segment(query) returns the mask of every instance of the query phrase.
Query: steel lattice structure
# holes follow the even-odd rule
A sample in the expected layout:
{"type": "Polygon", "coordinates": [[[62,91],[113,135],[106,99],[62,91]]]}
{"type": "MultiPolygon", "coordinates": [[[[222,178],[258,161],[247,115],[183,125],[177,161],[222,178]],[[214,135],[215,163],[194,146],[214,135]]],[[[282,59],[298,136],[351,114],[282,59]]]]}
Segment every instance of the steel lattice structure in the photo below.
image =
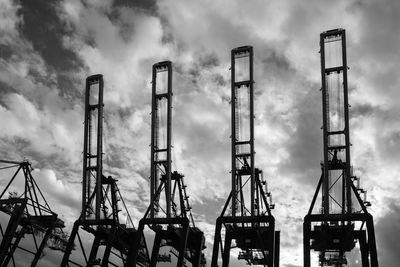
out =
{"type": "MultiPolygon", "coordinates": [[[[184,181],[184,176],[176,171],[172,171],[171,165],[172,161],[171,157],[172,111],[172,64],[169,60],[153,64],[152,81],[151,158],[150,195],[150,204],[144,216],[140,221],[138,231],[143,234],[145,225],[155,232],[155,236],[150,263],[151,267],[156,266],[157,262],[171,261],[171,253],[177,257],[177,267],[186,266],[188,262],[194,267],[205,265],[205,259],[202,251],[205,247],[204,243],[205,241],[204,234],[194,223],[184,181]],[[171,250],[165,254],[161,254],[159,249],[164,247],[171,250]]],[[[138,247],[136,243],[132,251],[132,257],[128,262],[129,266],[134,266],[137,262],[137,255],[138,247]]]]}
{"type": "Polygon", "coordinates": [[[29,257],[21,264],[21,259],[16,259],[14,253],[19,249],[27,255],[33,256],[30,266],[36,266],[43,255],[46,246],[50,249],[64,251],[66,244],[67,236],[62,230],[65,226],[63,221],[51,209],[34,178],[32,174],[33,169],[31,165],[28,161],[18,162],[12,161],[0,160],[0,170],[7,171],[15,170],[10,180],[0,195],[0,211],[8,215],[9,219],[5,229],[0,225],[1,242],[0,247],[0,266],[24,266],[29,257]],[[23,180],[23,188],[19,188],[16,184],[21,177],[23,180]],[[29,240],[29,243],[20,244],[25,240],[29,240]],[[13,190],[23,190],[23,193],[13,190]]]}
{"type": "Polygon", "coordinates": [[[240,249],[238,260],[244,260],[250,265],[279,266],[280,231],[275,231],[275,220],[271,213],[273,206],[269,202],[271,194],[265,191],[263,187],[266,183],[263,178],[262,171],[255,167],[254,132],[254,111],[253,48],[249,46],[235,48],[231,52],[231,121],[232,133],[231,137],[232,149],[231,192],[221,214],[216,223],[211,267],[218,267],[218,260],[222,261],[222,267],[229,266],[230,251],[233,247],[232,241],[235,240],[235,247],[240,249]],[[230,204],[230,214],[227,208],[230,204]],[[221,249],[221,257],[218,256],[221,249]]]}
{"type": "Polygon", "coordinates": [[[362,267],[378,267],[378,262],[374,229],[373,218],[366,208],[370,203],[366,201],[366,192],[359,187],[359,178],[353,175],[350,158],[349,110],[347,76],[346,36],[344,29],[336,29],[321,33],[320,40],[323,116],[323,128],[324,160],[321,165],[322,173],[308,213],[304,219],[304,267],[310,267],[310,250],[319,251],[319,265],[324,266],[343,266],[347,264],[346,253],[354,249],[357,239],[360,247],[362,267]],[[321,193],[321,209],[319,213],[312,213],[319,193],[321,193]],[[360,198],[363,193],[365,198],[360,198]]]}
{"type": "Polygon", "coordinates": [[[86,79],[85,111],[84,132],[82,209],[80,217],[74,224],[70,237],[66,251],[62,260],[61,266],[117,266],[126,265],[127,256],[129,249],[132,245],[132,241],[136,239],[139,244],[139,258],[138,262],[140,266],[147,266],[149,259],[147,249],[143,235],[138,233],[134,227],[117,185],[117,181],[110,176],[106,177],[103,173],[103,81],[102,75],[93,75],[86,79]],[[84,230],[87,234],[92,235],[94,239],[89,249],[84,243],[79,233],[80,229],[84,230]],[[119,211],[123,211],[128,218],[126,223],[120,223],[119,211]],[[77,259],[71,259],[72,250],[76,247],[78,247],[77,251],[75,252],[77,259]],[[79,242],[79,247],[74,244],[77,238],[79,242]],[[102,252],[99,247],[103,247],[102,252]],[[122,201],[122,205],[118,203],[122,201]]]}

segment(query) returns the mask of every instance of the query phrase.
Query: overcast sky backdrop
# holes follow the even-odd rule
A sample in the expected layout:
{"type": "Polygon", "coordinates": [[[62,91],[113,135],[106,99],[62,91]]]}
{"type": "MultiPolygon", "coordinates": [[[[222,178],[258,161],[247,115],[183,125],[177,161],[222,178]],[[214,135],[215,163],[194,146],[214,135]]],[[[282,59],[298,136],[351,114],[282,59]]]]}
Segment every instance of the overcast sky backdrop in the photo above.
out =
{"type": "MultiPolygon", "coordinates": [[[[105,80],[105,172],[117,178],[130,212],[136,223],[142,216],[149,203],[150,131],[151,93],[151,65],[159,61],[170,60],[174,63],[173,84],[174,97],[173,102],[174,167],[185,175],[197,226],[206,232],[209,262],[215,222],[229,193],[230,183],[230,50],[236,46],[253,45],[255,53],[255,111],[256,165],[264,170],[276,207],[273,214],[281,231],[281,267],[302,267],[302,222],[310,204],[320,173],[322,150],[319,33],[330,29],[346,28],[347,41],[352,153],[352,162],[373,205],[370,210],[374,217],[380,266],[396,267],[400,261],[400,199],[398,195],[400,188],[400,87],[400,0],[363,0],[322,1],[258,0],[245,1],[219,0],[152,0],[22,1],[0,0],[0,158],[16,160],[29,159],[35,168],[34,175],[53,206],[70,228],[79,215],[80,205],[84,99],[84,81],[88,75],[102,73],[105,80]]],[[[0,186],[4,186],[8,178],[1,175],[0,186]]]]}

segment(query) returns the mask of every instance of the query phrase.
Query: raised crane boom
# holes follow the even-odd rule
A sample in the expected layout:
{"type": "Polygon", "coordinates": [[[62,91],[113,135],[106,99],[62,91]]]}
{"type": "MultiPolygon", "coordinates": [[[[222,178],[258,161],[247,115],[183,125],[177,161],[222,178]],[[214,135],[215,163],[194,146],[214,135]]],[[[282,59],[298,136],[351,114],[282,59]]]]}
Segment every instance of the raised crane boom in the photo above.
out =
{"type": "Polygon", "coordinates": [[[80,266],[93,266],[98,265],[105,267],[110,265],[117,266],[126,264],[127,257],[127,253],[131,245],[132,240],[137,239],[139,250],[139,257],[138,264],[141,266],[147,266],[149,261],[148,253],[143,234],[138,233],[134,227],[131,219],[117,185],[117,180],[109,176],[105,176],[103,172],[103,109],[104,105],[103,100],[103,90],[104,84],[102,75],[99,74],[90,76],[86,80],[84,133],[82,195],[82,209],[80,217],[75,221],[68,244],[61,263],[61,267],[65,267],[74,264],[80,266]],[[79,231],[80,229],[84,230],[86,235],[89,234],[93,239],[92,243],[87,240],[82,241],[79,231]],[[127,222],[123,223],[119,221],[119,214],[122,210],[127,217],[127,222]],[[79,240],[79,249],[71,255],[75,247],[75,239],[79,240]],[[85,246],[84,242],[89,242],[90,250],[85,246]],[[99,248],[103,246],[103,250],[99,248]]]}
{"type": "Polygon", "coordinates": [[[279,240],[280,232],[275,230],[275,220],[271,213],[273,206],[269,203],[271,194],[264,191],[263,185],[267,184],[263,179],[262,170],[255,167],[254,133],[254,109],[253,48],[249,46],[234,48],[231,52],[231,146],[232,151],[231,192],[221,214],[216,223],[211,267],[217,267],[221,261],[223,267],[229,266],[230,254],[232,248],[232,241],[235,240],[236,245],[240,250],[238,260],[244,260],[250,265],[261,265],[271,267],[279,267],[279,240]],[[225,228],[225,235],[222,234],[222,227],[225,228]],[[220,249],[222,256],[218,256],[220,249]]]}
{"type": "MultiPolygon", "coordinates": [[[[167,261],[171,261],[171,255],[177,256],[177,267],[187,266],[185,261],[191,262],[192,267],[205,266],[205,259],[202,250],[205,249],[204,241],[205,243],[204,233],[195,226],[184,182],[184,176],[176,171],[172,171],[171,166],[172,161],[171,157],[172,117],[172,64],[169,60],[153,64],[152,87],[151,156],[150,195],[150,205],[143,218],[140,222],[138,231],[143,232],[145,226],[147,226],[156,233],[150,262],[151,267],[156,266],[157,262],[167,261]],[[170,249],[165,255],[160,252],[161,247],[170,249]]],[[[138,247],[134,246],[131,253],[132,257],[128,259],[129,266],[135,266],[137,259],[137,251],[138,247]]]]}
{"type": "Polygon", "coordinates": [[[346,253],[354,249],[357,240],[360,244],[362,267],[378,267],[375,235],[372,215],[365,208],[371,204],[367,201],[361,199],[361,194],[365,194],[365,190],[359,188],[359,178],[353,175],[350,159],[350,138],[348,92],[347,75],[346,35],[344,29],[336,29],[321,33],[320,38],[322,93],[324,160],[321,164],[322,173],[308,213],[305,217],[303,229],[304,235],[304,267],[310,267],[310,256],[311,250],[318,251],[320,266],[342,266],[347,265],[346,253]],[[316,201],[319,193],[321,193],[321,209],[318,214],[313,212],[316,201]]]}

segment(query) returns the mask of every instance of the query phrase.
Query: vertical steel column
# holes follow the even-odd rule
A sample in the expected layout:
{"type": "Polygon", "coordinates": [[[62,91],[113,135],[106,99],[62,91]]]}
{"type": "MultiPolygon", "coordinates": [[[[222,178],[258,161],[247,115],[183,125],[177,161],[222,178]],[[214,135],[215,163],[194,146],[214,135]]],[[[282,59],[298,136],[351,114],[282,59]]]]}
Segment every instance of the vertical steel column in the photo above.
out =
{"type": "MultiPolygon", "coordinates": [[[[32,267],[36,266],[41,257],[42,257],[43,251],[52,232],[53,232],[55,222],[54,224],[53,222],[53,225],[47,229],[45,233],[33,260],[31,264],[31,267],[32,267]]],[[[57,220],[56,216],[53,217],[55,217],[54,222],[57,220]]]]}
{"type": "MultiPolygon", "coordinates": [[[[16,250],[19,246],[19,244],[22,238],[24,237],[28,230],[27,228],[29,228],[26,226],[24,226],[16,233],[14,241],[11,248],[9,248],[9,251],[7,257],[4,261],[2,265],[0,265],[1,266],[9,266],[9,263],[12,259],[14,262],[14,254],[16,250]]],[[[37,263],[36,258],[39,254],[41,257],[42,253],[42,250],[38,249],[36,253],[35,252],[35,257],[31,264],[31,267],[37,266],[36,265],[37,263]]]]}
{"type": "Polygon", "coordinates": [[[274,266],[278,267],[279,266],[280,258],[280,231],[275,231],[274,250],[274,266]]]}
{"type": "MultiPolygon", "coordinates": [[[[231,51],[231,110],[231,127],[232,135],[231,133],[232,167],[232,216],[236,216],[238,187],[241,187],[239,182],[240,176],[238,173],[238,168],[237,163],[241,161],[242,166],[248,159],[250,162],[250,208],[251,217],[255,215],[255,192],[256,188],[255,181],[255,163],[254,142],[254,97],[253,86],[254,82],[253,77],[253,49],[251,46],[237,47],[231,51]],[[236,114],[238,111],[238,100],[237,90],[244,90],[240,87],[246,87],[249,93],[249,140],[242,140],[236,131],[240,125],[237,125],[237,119],[236,114]],[[237,81],[236,72],[236,59],[243,57],[248,57],[249,69],[247,70],[248,80],[241,80],[237,81]],[[244,145],[249,145],[249,153],[240,153],[238,148],[244,145]]],[[[241,203],[242,207],[245,203],[241,203]]]]}
{"type": "Polygon", "coordinates": [[[236,215],[237,199],[237,195],[236,172],[236,143],[237,139],[236,134],[236,104],[237,100],[236,96],[235,79],[235,57],[234,50],[231,50],[231,152],[232,156],[231,161],[232,168],[231,175],[231,186],[232,204],[231,208],[232,216],[235,217],[236,215]]]}
{"type": "Polygon", "coordinates": [[[158,187],[158,182],[156,173],[157,165],[155,164],[156,160],[156,148],[158,145],[158,140],[155,138],[158,138],[156,125],[158,116],[156,93],[156,68],[153,64],[152,71],[152,101],[151,124],[151,163],[150,172],[151,170],[150,177],[150,218],[154,218],[155,214],[155,197],[156,191],[158,187]]]}
{"type": "Polygon", "coordinates": [[[343,201],[342,213],[352,213],[351,192],[351,184],[352,184],[350,172],[350,146],[348,98],[347,71],[346,44],[345,29],[339,29],[321,33],[320,38],[321,75],[322,85],[323,120],[324,163],[323,168],[324,181],[323,182],[323,213],[327,215],[331,213],[330,206],[330,183],[329,178],[332,170],[343,169],[342,186],[342,203],[343,201]],[[344,118],[338,118],[343,119],[344,125],[344,129],[330,129],[331,116],[330,111],[331,106],[330,99],[330,88],[328,84],[328,75],[335,74],[343,78],[343,83],[337,85],[344,87],[338,93],[343,96],[343,108],[344,114],[344,118]],[[340,42],[341,54],[341,65],[331,66],[326,67],[326,49],[325,47],[327,42],[340,42]],[[339,136],[344,135],[345,144],[337,144],[331,145],[330,138],[334,136],[339,136]],[[334,162],[336,154],[344,149],[345,159],[340,158],[340,163],[344,165],[340,167],[336,166],[337,162],[334,162]],[[330,38],[337,38],[337,40],[330,40],[330,38]]]}
{"type": "Polygon", "coordinates": [[[99,74],[90,76],[86,80],[85,105],[84,136],[83,167],[83,180],[82,203],[82,219],[87,221],[89,209],[93,213],[93,209],[91,199],[95,198],[95,205],[94,209],[95,215],[95,220],[100,220],[101,211],[102,187],[102,139],[103,117],[103,76],[99,74]],[[91,132],[92,132],[94,126],[97,130],[96,140],[92,140],[91,132]],[[95,174],[95,184],[92,186],[91,175],[94,170],[95,174]],[[91,86],[95,86],[98,85],[98,94],[92,93],[93,87],[91,86]],[[97,122],[93,122],[92,118],[93,115],[97,115],[97,122]],[[94,141],[96,144],[96,151],[93,151],[92,145],[94,141]],[[92,159],[96,159],[96,165],[92,167],[92,159]],[[91,192],[93,186],[95,192],[91,192]],[[91,102],[92,98],[95,102],[91,102]]]}
{"type": "Polygon", "coordinates": [[[348,90],[347,73],[348,68],[347,63],[346,40],[346,35],[345,30],[342,30],[342,63],[343,81],[344,103],[345,128],[344,130],[345,132],[346,156],[345,179],[346,192],[346,196],[342,196],[346,198],[347,213],[352,213],[351,187],[352,183],[351,178],[351,172],[350,143],[350,139],[349,116],[348,90]]]}
{"type": "MultiPolygon", "coordinates": [[[[217,267],[218,265],[219,252],[221,240],[221,232],[222,226],[221,217],[219,217],[218,219],[217,217],[216,223],[214,236],[213,247],[212,256],[211,267],[217,267]]],[[[224,251],[220,252],[223,253],[223,252],[224,251]]]]}
{"type": "Polygon", "coordinates": [[[161,193],[157,191],[159,184],[160,174],[159,176],[160,169],[165,169],[165,185],[166,207],[166,214],[167,218],[171,218],[171,139],[172,109],[172,64],[169,60],[164,62],[160,62],[153,65],[152,84],[152,112],[151,147],[151,180],[150,182],[151,198],[150,218],[154,218],[156,206],[161,193]],[[157,75],[167,70],[167,92],[158,92],[157,75]],[[162,108],[160,104],[164,99],[167,103],[167,110],[165,110],[167,119],[166,129],[160,129],[160,119],[158,113],[162,108]],[[158,139],[161,133],[161,130],[165,131],[166,135],[166,147],[160,147],[159,141],[158,139]],[[166,157],[166,159],[160,160],[160,157],[166,157]]]}
{"type": "Polygon", "coordinates": [[[374,228],[373,219],[372,215],[369,214],[368,213],[366,222],[367,226],[368,246],[370,254],[371,266],[374,267],[378,267],[378,259],[376,243],[375,232],[374,228]]]}
{"type": "Polygon", "coordinates": [[[182,227],[179,232],[181,232],[178,234],[182,237],[178,242],[178,252],[177,265],[178,267],[183,266],[184,266],[185,258],[185,254],[187,246],[189,231],[189,220],[185,220],[185,221],[182,226],[182,227]]]}
{"type": "Polygon", "coordinates": [[[249,117],[250,123],[250,146],[251,176],[251,193],[250,197],[251,201],[251,216],[255,216],[255,192],[256,188],[255,181],[255,162],[254,139],[254,91],[253,87],[254,83],[253,78],[253,48],[249,46],[249,83],[250,97],[249,95],[250,105],[250,119],[249,117]]]}
{"type": "Polygon", "coordinates": [[[10,219],[5,232],[3,236],[3,239],[0,246],[0,264],[1,266],[4,262],[11,246],[11,243],[22,217],[27,204],[27,198],[25,198],[15,207],[14,211],[11,215],[10,219]]]}
{"type": "Polygon", "coordinates": [[[103,196],[102,198],[102,189],[103,191],[102,184],[102,157],[103,153],[102,149],[103,123],[103,81],[102,75],[99,79],[99,83],[98,108],[97,106],[98,112],[98,123],[97,121],[98,126],[97,130],[97,154],[96,187],[96,220],[100,220],[100,213],[103,196]]]}
{"type": "Polygon", "coordinates": [[[90,252],[88,261],[90,262],[94,262],[96,260],[99,247],[102,240],[101,240],[100,236],[95,236],[94,238],[90,252]]]}
{"type": "Polygon", "coordinates": [[[303,266],[306,267],[310,267],[311,261],[310,263],[311,257],[311,250],[310,245],[311,235],[310,237],[311,229],[311,223],[308,218],[307,215],[304,220],[303,227],[303,266]]]}
{"type": "Polygon", "coordinates": [[[171,160],[172,162],[171,153],[171,142],[172,108],[172,63],[168,61],[167,65],[168,71],[168,81],[167,104],[167,167],[166,194],[167,195],[166,202],[167,206],[166,208],[167,218],[171,218],[171,201],[172,203],[171,194],[171,160]]]}
{"type": "Polygon", "coordinates": [[[323,197],[322,204],[323,212],[325,215],[329,214],[329,188],[328,153],[328,131],[327,129],[329,112],[327,112],[327,103],[328,105],[325,71],[325,53],[324,36],[321,32],[320,39],[320,46],[321,68],[322,92],[322,101],[323,123],[323,135],[324,153],[323,176],[323,189],[322,193],[323,197]]]}

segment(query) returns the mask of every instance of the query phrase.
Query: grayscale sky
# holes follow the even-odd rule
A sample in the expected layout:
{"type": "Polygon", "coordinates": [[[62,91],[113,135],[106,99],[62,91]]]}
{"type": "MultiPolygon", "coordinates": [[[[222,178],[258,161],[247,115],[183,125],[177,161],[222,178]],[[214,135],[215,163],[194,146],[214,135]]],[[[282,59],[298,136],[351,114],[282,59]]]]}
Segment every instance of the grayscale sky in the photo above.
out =
{"type": "MultiPolygon", "coordinates": [[[[370,211],[374,217],[380,266],[397,267],[400,260],[400,199],[398,193],[400,189],[400,74],[400,0],[291,1],[287,0],[204,0],[200,1],[186,0],[92,0],[22,1],[0,0],[0,158],[16,160],[29,159],[35,168],[34,175],[51,204],[70,228],[80,211],[84,97],[84,81],[88,75],[102,73],[105,80],[105,173],[116,177],[135,224],[142,217],[149,202],[151,79],[151,65],[159,61],[170,60],[174,63],[173,84],[174,97],[173,104],[174,168],[185,175],[197,226],[206,232],[207,258],[210,262],[215,222],[229,193],[230,185],[230,50],[236,46],[253,45],[255,55],[255,126],[256,166],[264,170],[276,207],[273,213],[281,233],[281,267],[303,266],[302,237],[302,223],[309,206],[319,178],[322,150],[319,33],[330,29],[346,28],[347,37],[351,141],[352,145],[352,163],[372,204],[370,211]]],[[[55,266],[60,260],[55,256],[41,266],[55,266]]],[[[357,266],[356,255],[351,256],[349,266],[357,266]]],[[[8,177],[1,175],[0,188],[6,184],[8,177]]]]}

